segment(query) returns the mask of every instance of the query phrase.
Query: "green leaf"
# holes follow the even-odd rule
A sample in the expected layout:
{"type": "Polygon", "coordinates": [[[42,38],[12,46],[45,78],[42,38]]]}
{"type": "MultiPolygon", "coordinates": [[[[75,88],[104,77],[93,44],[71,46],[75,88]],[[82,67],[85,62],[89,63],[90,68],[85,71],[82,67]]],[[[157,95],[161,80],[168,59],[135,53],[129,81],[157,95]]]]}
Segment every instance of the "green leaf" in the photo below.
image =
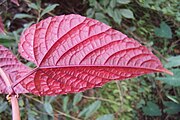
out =
{"type": "Polygon", "coordinates": [[[96,14],[95,12],[95,18],[99,20],[102,19],[106,18],[104,14],[102,13],[97,12],[96,14]]]}
{"type": "Polygon", "coordinates": [[[0,34],[0,41],[1,39],[10,40],[14,40],[15,39],[12,33],[7,33],[6,35],[2,34],[0,34]]]}
{"type": "Polygon", "coordinates": [[[162,113],[161,112],[158,105],[150,101],[148,101],[147,104],[148,105],[142,108],[142,109],[145,115],[152,116],[161,116],[162,113]]]}
{"type": "Polygon", "coordinates": [[[36,17],[28,14],[20,13],[19,14],[15,14],[14,18],[12,19],[16,19],[19,18],[17,19],[30,18],[34,18],[36,17]]]}
{"type": "Polygon", "coordinates": [[[169,75],[166,75],[166,77],[159,77],[155,79],[160,80],[170,85],[175,86],[175,87],[180,86],[180,69],[172,69],[171,71],[175,74],[173,76],[169,75]]]}
{"type": "Polygon", "coordinates": [[[167,102],[163,102],[164,106],[166,106],[166,109],[165,107],[164,112],[168,113],[169,114],[176,114],[180,112],[180,104],[176,104],[176,103],[169,101],[165,101],[167,102]]]}
{"type": "Polygon", "coordinates": [[[95,120],[114,120],[114,115],[112,114],[107,114],[102,116],[101,116],[95,120]]]}
{"type": "Polygon", "coordinates": [[[89,5],[93,7],[96,6],[97,3],[96,2],[98,1],[94,0],[87,0],[89,1],[89,5]]]}
{"type": "Polygon", "coordinates": [[[45,102],[49,102],[49,103],[53,102],[56,98],[55,96],[45,96],[45,102]]]}
{"type": "Polygon", "coordinates": [[[42,17],[42,16],[51,11],[54,10],[55,7],[59,6],[59,4],[52,4],[54,5],[50,5],[45,8],[42,12],[40,16],[42,17]]]}
{"type": "Polygon", "coordinates": [[[36,3],[39,9],[41,9],[41,5],[42,1],[40,0],[36,0],[36,3]]]}
{"type": "Polygon", "coordinates": [[[169,62],[165,64],[165,67],[168,68],[179,66],[180,66],[180,55],[176,56],[173,56],[167,59],[168,61],[169,62]]]}
{"type": "Polygon", "coordinates": [[[36,120],[35,116],[39,114],[34,111],[30,109],[29,108],[27,114],[28,120],[36,120]]]}
{"type": "Polygon", "coordinates": [[[88,117],[89,117],[98,110],[101,105],[101,101],[95,101],[95,102],[91,104],[87,107],[84,108],[78,115],[78,117],[80,117],[84,116],[86,120],[88,117]]]}
{"type": "Polygon", "coordinates": [[[89,8],[86,13],[87,17],[93,18],[92,17],[94,16],[95,10],[93,8],[89,8]]]}
{"type": "Polygon", "coordinates": [[[38,4],[37,6],[35,3],[30,3],[32,4],[28,4],[29,7],[36,10],[39,10],[38,4]]]}
{"type": "Polygon", "coordinates": [[[69,97],[67,96],[63,98],[63,111],[68,112],[68,105],[69,97]]]}
{"type": "Polygon", "coordinates": [[[112,8],[110,7],[108,7],[105,11],[109,16],[113,18],[114,14],[114,12],[112,8]]]}
{"type": "Polygon", "coordinates": [[[120,24],[122,20],[122,17],[120,11],[117,9],[115,9],[114,12],[114,14],[113,18],[116,23],[120,24]]]}
{"type": "Polygon", "coordinates": [[[176,103],[179,104],[178,99],[177,101],[178,97],[177,99],[178,96],[174,96],[170,95],[167,94],[166,96],[171,100],[176,103]]]}
{"type": "Polygon", "coordinates": [[[161,28],[155,28],[154,31],[156,36],[164,38],[168,38],[168,39],[172,38],[172,33],[171,29],[168,24],[164,23],[166,22],[161,22],[160,27],[161,28]]]}
{"type": "Polygon", "coordinates": [[[114,0],[111,0],[110,3],[110,7],[113,8],[116,6],[116,2],[118,1],[114,0]]]}
{"type": "Polygon", "coordinates": [[[24,29],[28,28],[29,27],[36,22],[33,21],[31,22],[29,22],[25,24],[23,24],[24,29]]]}
{"type": "Polygon", "coordinates": [[[109,23],[106,19],[106,16],[102,13],[97,12],[96,14],[95,12],[95,19],[96,19],[106,24],[110,24],[109,23]]]}
{"type": "Polygon", "coordinates": [[[7,108],[8,106],[7,102],[2,102],[4,103],[0,104],[0,113],[4,112],[7,108]]]}
{"type": "Polygon", "coordinates": [[[112,17],[115,22],[119,24],[121,23],[122,19],[121,13],[120,13],[119,9],[115,9],[113,12],[113,10],[110,6],[106,11],[107,14],[112,17]]]}
{"type": "Polygon", "coordinates": [[[7,47],[11,46],[17,43],[16,42],[15,40],[10,40],[0,39],[0,44],[1,44],[7,47]]]}
{"type": "Polygon", "coordinates": [[[49,102],[45,102],[44,107],[46,112],[50,115],[54,114],[53,113],[53,109],[50,103],[49,102]]]}
{"type": "Polygon", "coordinates": [[[14,34],[12,32],[8,32],[6,35],[2,34],[0,34],[0,44],[4,45],[4,46],[8,47],[12,45],[16,44],[16,40],[14,34]]]}
{"type": "Polygon", "coordinates": [[[77,93],[74,97],[73,101],[73,105],[75,105],[79,102],[81,101],[82,97],[82,93],[77,93]]]}
{"type": "Polygon", "coordinates": [[[18,102],[20,107],[23,107],[24,105],[24,101],[21,99],[19,99],[18,102]]]}
{"type": "Polygon", "coordinates": [[[145,103],[144,99],[141,99],[140,102],[137,103],[136,108],[138,108],[138,109],[143,107],[143,106],[145,103]]]}
{"type": "Polygon", "coordinates": [[[129,9],[120,9],[120,12],[123,17],[127,18],[134,19],[134,17],[133,12],[129,9]]]}
{"type": "Polygon", "coordinates": [[[109,5],[109,0],[100,0],[99,3],[101,4],[105,7],[107,7],[108,3],[109,5]]]}
{"type": "Polygon", "coordinates": [[[55,102],[56,96],[49,96],[49,101],[47,102],[52,103],[54,100],[55,102]]]}
{"type": "Polygon", "coordinates": [[[131,2],[131,0],[117,0],[118,3],[123,4],[127,4],[131,2]]]}

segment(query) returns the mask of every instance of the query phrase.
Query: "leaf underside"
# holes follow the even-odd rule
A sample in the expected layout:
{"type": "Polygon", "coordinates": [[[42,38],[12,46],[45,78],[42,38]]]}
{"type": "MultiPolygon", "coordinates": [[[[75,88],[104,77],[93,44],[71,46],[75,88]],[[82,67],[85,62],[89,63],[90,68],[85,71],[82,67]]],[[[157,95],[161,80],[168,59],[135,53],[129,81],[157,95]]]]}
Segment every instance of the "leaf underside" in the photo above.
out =
{"type": "Polygon", "coordinates": [[[4,30],[4,26],[1,16],[0,17],[0,34],[5,33],[4,30]]]}
{"type": "MultiPolygon", "coordinates": [[[[18,61],[16,57],[6,48],[1,45],[0,46],[0,67],[5,73],[9,78],[11,84],[12,83],[13,83],[20,78],[30,72],[30,69],[18,61]]],[[[3,94],[7,94],[9,93],[8,88],[7,88],[5,83],[1,76],[0,77],[0,94],[5,93],[3,94]]],[[[27,90],[23,88],[21,84],[18,84],[15,88],[14,90],[18,93],[25,93],[29,92],[27,90]]]]}
{"type": "Polygon", "coordinates": [[[52,17],[45,19],[25,30],[21,36],[19,46],[19,51],[22,56],[28,60],[33,62],[38,66],[31,73],[25,77],[20,79],[13,84],[14,87],[19,84],[20,84],[26,89],[30,92],[37,95],[51,95],[71,93],[80,92],[95,87],[99,87],[108,82],[114,80],[121,80],[138,76],[154,72],[162,72],[171,73],[163,68],[162,64],[156,56],[152,54],[153,53],[133,39],[128,37],[122,33],[118,31],[113,29],[106,25],[96,20],[95,20],[77,15],[70,14],[72,15],[64,15],[60,16],[52,17]]]}
{"type": "Polygon", "coordinates": [[[18,6],[19,6],[19,1],[17,0],[11,0],[11,2],[12,2],[18,6]]]}

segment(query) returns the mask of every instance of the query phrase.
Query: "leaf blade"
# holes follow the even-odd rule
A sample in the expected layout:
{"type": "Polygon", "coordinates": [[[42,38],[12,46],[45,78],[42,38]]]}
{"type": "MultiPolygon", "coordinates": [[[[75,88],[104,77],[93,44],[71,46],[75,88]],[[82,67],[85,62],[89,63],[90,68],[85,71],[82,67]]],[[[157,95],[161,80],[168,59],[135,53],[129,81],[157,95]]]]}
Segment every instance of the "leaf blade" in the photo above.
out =
{"type": "MultiPolygon", "coordinates": [[[[164,68],[156,56],[153,55],[151,51],[146,48],[133,39],[128,37],[122,33],[118,31],[114,30],[108,26],[95,20],[77,15],[67,15],[52,17],[46,19],[41,21],[37,24],[33,25],[22,34],[19,45],[19,51],[23,57],[33,62],[38,66],[36,70],[33,74],[34,78],[34,81],[29,81],[28,85],[29,84],[35,81],[35,87],[29,91],[35,94],[40,95],[47,95],[62,94],[80,92],[95,87],[99,87],[108,82],[112,80],[120,80],[140,76],[138,75],[146,74],[154,72],[165,72],[170,74],[172,73],[164,68]],[[43,28],[37,31],[36,32],[36,28],[43,28]]],[[[30,86],[24,86],[27,88],[33,88],[30,86]]]]}
{"type": "Polygon", "coordinates": [[[29,18],[36,18],[33,16],[28,14],[20,13],[18,14],[16,14],[13,19],[17,19],[18,17],[18,19],[29,18]]]}
{"type": "Polygon", "coordinates": [[[171,29],[168,24],[164,23],[166,22],[161,22],[160,27],[161,28],[156,28],[154,29],[155,35],[157,35],[159,37],[170,39],[172,38],[172,33],[171,29]]]}
{"type": "Polygon", "coordinates": [[[123,4],[127,4],[131,2],[131,0],[117,0],[118,3],[123,4]]]}
{"type": "Polygon", "coordinates": [[[96,101],[94,102],[87,107],[84,108],[78,115],[78,117],[86,116],[85,117],[86,120],[88,118],[97,111],[101,105],[101,101],[96,101]]]}
{"type": "Polygon", "coordinates": [[[142,109],[144,113],[145,114],[151,116],[161,116],[162,113],[161,112],[158,105],[150,101],[148,101],[147,104],[148,105],[142,108],[144,109],[142,109]]]}
{"type": "Polygon", "coordinates": [[[122,16],[126,18],[133,19],[134,19],[134,15],[132,11],[129,9],[121,9],[119,10],[122,16]]]}
{"type": "Polygon", "coordinates": [[[174,76],[167,75],[166,77],[159,77],[156,79],[164,82],[165,82],[165,83],[176,87],[180,86],[180,78],[179,80],[180,74],[180,70],[178,69],[172,69],[172,71],[174,74],[174,76]]]}
{"type": "MultiPolygon", "coordinates": [[[[17,60],[17,59],[8,49],[1,45],[0,46],[0,67],[8,76],[9,74],[9,77],[12,83],[13,83],[22,77],[27,73],[30,72],[30,69],[28,68],[17,60]]],[[[8,94],[8,90],[6,85],[4,81],[0,75],[0,94],[5,93],[3,94],[8,94]]],[[[28,93],[28,92],[24,87],[23,89],[22,85],[18,84],[14,89],[15,92],[18,93],[28,93]]]]}

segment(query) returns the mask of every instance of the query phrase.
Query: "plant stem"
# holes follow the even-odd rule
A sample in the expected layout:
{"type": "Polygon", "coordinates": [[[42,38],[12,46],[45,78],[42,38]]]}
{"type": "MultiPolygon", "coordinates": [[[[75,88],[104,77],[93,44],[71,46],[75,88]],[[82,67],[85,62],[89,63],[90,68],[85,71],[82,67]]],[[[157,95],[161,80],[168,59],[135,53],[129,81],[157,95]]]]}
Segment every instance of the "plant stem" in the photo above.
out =
{"type": "Polygon", "coordinates": [[[12,112],[12,117],[13,119],[11,120],[20,120],[20,114],[18,102],[17,97],[14,95],[11,96],[12,112]]]}
{"type": "MultiPolygon", "coordinates": [[[[0,68],[0,75],[4,81],[6,85],[6,87],[11,87],[11,82],[9,78],[3,70],[4,69],[0,68]]],[[[9,92],[11,92],[9,88],[8,91],[9,92]]]]}
{"type": "Polygon", "coordinates": [[[6,97],[11,100],[12,108],[12,120],[20,120],[20,115],[18,102],[16,96],[17,95],[13,93],[13,89],[11,87],[12,82],[8,76],[3,70],[4,69],[0,68],[0,75],[4,81],[4,82],[6,85],[6,86],[8,89],[7,88],[9,95],[6,97]]]}

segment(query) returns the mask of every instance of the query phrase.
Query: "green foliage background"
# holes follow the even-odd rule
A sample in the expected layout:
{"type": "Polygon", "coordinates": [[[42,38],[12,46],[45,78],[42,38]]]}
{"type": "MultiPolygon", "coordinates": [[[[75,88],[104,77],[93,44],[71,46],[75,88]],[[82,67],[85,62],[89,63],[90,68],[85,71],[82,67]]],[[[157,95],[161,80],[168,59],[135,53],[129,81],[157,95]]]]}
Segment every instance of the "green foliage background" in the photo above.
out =
{"type": "MultiPolygon", "coordinates": [[[[6,35],[0,34],[0,43],[12,50],[22,62],[31,67],[35,66],[31,63],[21,58],[17,52],[17,46],[21,32],[30,25],[50,16],[75,13],[75,14],[79,14],[96,19],[109,25],[116,29],[121,31],[129,36],[134,38],[154,52],[161,60],[166,68],[170,70],[174,73],[174,77],[160,73],[153,74],[123,81],[115,81],[107,84],[100,88],[95,88],[82,93],[62,95],[49,97],[40,97],[29,94],[20,95],[19,102],[22,120],[71,120],[87,119],[88,120],[149,120],[155,119],[160,120],[164,119],[169,120],[178,120],[180,111],[180,41],[180,2],[177,0],[60,0],[55,0],[51,1],[45,0],[42,1],[38,0],[20,0],[20,6],[17,6],[4,0],[0,2],[0,15],[2,16],[6,31],[6,35]]],[[[11,119],[11,110],[10,103],[6,102],[6,95],[0,95],[0,120],[4,120],[11,119]]]]}

